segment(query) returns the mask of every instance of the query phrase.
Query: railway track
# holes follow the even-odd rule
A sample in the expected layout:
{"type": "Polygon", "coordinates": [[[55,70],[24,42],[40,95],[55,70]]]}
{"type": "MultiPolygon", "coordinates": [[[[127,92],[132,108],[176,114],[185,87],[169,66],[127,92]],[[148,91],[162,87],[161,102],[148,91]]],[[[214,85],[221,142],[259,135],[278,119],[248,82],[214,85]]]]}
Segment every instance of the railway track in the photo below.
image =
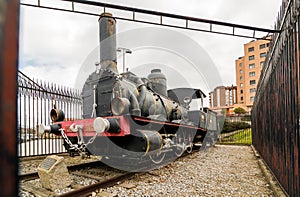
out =
{"type": "MultiPolygon", "coordinates": [[[[76,164],[74,165],[67,166],[68,170],[72,171],[87,167],[100,166],[105,166],[105,164],[103,162],[99,161],[92,161],[92,162],[76,164]]],[[[27,181],[35,179],[38,179],[39,177],[37,172],[30,172],[32,173],[27,173],[19,174],[19,180],[22,181],[27,181]]]]}
{"type": "Polygon", "coordinates": [[[115,185],[121,181],[126,180],[132,177],[137,173],[134,172],[129,172],[121,175],[117,175],[113,177],[106,180],[100,181],[94,184],[76,189],[58,196],[63,197],[71,197],[88,195],[88,194],[93,192],[97,190],[98,189],[104,188],[115,185]]]}
{"type": "MultiPolygon", "coordinates": [[[[21,188],[21,189],[26,191],[29,192],[35,196],[43,196],[41,197],[48,196],[71,197],[82,196],[86,196],[99,189],[104,188],[115,185],[124,180],[126,180],[130,178],[136,174],[137,173],[131,172],[130,172],[114,176],[105,180],[103,177],[97,177],[95,175],[94,179],[98,179],[99,180],[102,178],[102,180],[95,183],[86,186],[76,185],[77,184],[71,185],[70,191],[64,192],[63,190],[61,194],[54,192],[48,190],[43,188],[26,186],[21,188]]],[[[83,176],[85,175],[81,175],[79,176],[83,176]]]]}
{"type": "Polygon", "coordinates": [[[101,188],[103,188],[114,185],[121,181],[132,177],[135,173],[122,172],[111,168],[107,166],[101,161],[93,161],[95,162],[84,163],[76,165],[69,166],[67,167],[73,180],[76,179],[85,180],[86,183],[92,183],[87,185],[83,185],[76,183],[72,184],[70,187],[65,190],[53,192],[42,187],[39,183],[39,177],[37,172],[32,173],[28,173],[19,175],[21,193],[20,196],[26,192],[31,194],[35,196],[73,196],[81,196],[88,195],[89,193],[101,188]],[[111,175],[107,178],[108,170],[111,175]],[[95,172],[92,174],[88,172],[95,172]]]}
{"type": "MultiPolygon", "coordinates": [[[[104,163],[100,161],[95,161],[93,162],[85,163],[69,166],[68,165],[68,169],[73,180],[77,177],[81,177],[81,179],[85,179],[89,181],[89,184],[83,185],[75,183],[65,190],[57,192],[53,192],[44,188],[40,185],[41,186],[37,186],[39,181],[38,173],[31,173],[23,174],[19,175],[19,179],[21,183],[21,189],[23,192],[27,192],[36,196],[59,196],[64,197],[85,196],[89,195],[94,192],[102,188],[106,188],[118,184],[123,181],[127,180],[138,174],[142,174],[148,169],[153,169],[159,167],[157,164],[153,164],[147,163],[147,165],[141,163],[141,164],[137,166],[139,172],[127,172],[121,171],[111,168],[104,163]],[[33,180],[33,183],[29,182],[33,180]]],[[[174,157],[167,157],[164,161],[162,165],[166,165],[174,161],[174,157]]],[[[181,156],[184,157],[189,154],[185,153],[181,156]]],[[[192,152],[196,152],[195,150],[192,152]]]]}

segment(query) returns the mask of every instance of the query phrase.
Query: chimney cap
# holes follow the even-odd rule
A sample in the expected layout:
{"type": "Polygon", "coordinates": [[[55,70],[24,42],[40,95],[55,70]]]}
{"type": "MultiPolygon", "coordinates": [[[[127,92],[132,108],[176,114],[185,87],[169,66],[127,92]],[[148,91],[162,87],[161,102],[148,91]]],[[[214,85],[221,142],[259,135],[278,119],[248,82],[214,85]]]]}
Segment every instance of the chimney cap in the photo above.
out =
{"type": "Polygon", "coordinates": [[[100,19],[102,17],[108,16],[106,17],[113,17],[112,13],[106,12],[105,12],[100,15],[100,19]]]}
{"type": "Polygon", "coordinates": [[[116,22],[115,18],[114,18],[112,13],[107,12],[103,12],[105,13],[100,14],[98,21],[100,21],[101,18],[106,17],[110,18],[114,20],[116,22]]]}

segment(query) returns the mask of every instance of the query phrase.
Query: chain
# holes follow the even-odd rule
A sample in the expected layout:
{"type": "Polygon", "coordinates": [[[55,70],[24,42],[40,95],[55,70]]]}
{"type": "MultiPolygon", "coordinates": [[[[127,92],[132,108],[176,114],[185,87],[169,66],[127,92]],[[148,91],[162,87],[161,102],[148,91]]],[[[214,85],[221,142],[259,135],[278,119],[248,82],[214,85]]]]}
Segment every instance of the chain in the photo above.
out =
{"type": "Polygon", "coordinates": [[[97,137],[97,133],[95,131],[95,135],[91,138],[89,140],[85,145],[86,146],[93,143],[96,137],[97,137]]]}
{"type": "Polygon", "coordinates": [[[66,134],[65,135],[64,129],[60,129],[61,133],[62,136],[65,141],[70,147],[75,149],[80,153],[84,152],[81,150],[81,148],[78,148],[78,145],[74,145],[69,139],[66,134]]]}
{"type": "MultiPolygon", "coordinates": [[[[73,144],[69,139],[66,134],[65,135],[64,129],[60,129],[61,134],[63,138],[70,147],[75,149],[80,153],[86,152],[85,151],[85,149],[88,145],[93,143],[97,136],[97,134],[95,131],[95,135],[91,138],[89,140],[86,144],[82,144],[80,148],[79,148],[77,144],[73,144]]],[[[81,129],[83,128],[78,128],[81,129]]]]}

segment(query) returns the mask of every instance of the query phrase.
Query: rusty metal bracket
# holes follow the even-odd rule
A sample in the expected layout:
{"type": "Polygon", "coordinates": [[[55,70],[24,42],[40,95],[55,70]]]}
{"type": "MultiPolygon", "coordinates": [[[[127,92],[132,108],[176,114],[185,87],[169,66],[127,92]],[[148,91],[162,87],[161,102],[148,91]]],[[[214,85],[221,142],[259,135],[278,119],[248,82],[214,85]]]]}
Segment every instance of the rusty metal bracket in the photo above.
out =
{"type": "Polygon", "coordinates": [[[0,146],[1,144],[0,153],[0,183],[1,185],[0,196],[17,196],[18,186],[17,175],[18,171],[16,137],[17,124],[16,121],[17,113],[16,109],[17,97],[17,75],[18,49],[18,40],[19,18],[19,0],[7,0],[5,1],[1,1],[0,6],[0,49],[1,53],[0,58],[0,115],[0,146]]]}

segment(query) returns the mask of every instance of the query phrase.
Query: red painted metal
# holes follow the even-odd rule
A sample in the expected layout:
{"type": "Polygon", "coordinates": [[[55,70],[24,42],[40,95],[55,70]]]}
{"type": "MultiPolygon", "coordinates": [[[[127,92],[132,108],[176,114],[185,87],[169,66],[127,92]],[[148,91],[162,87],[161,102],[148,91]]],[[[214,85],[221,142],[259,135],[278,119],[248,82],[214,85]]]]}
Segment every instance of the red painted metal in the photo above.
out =
{"type": "Polygon", "coordinates": [[[18,167],[16,153],[17,153],[16,138],[16,113],[17,79],[18,48],[19,4],[18,0],[8,0],[0,2],[0,49],[1,53],[0,58],[0,115],[0,146],[1,144],[0,153],[0,186],[1,184],[0,196],[17,196],[18,183],[17,180],[18,167]]]}
{"type": "MultiPolygon", "coordinates": [[[[83,135],[86,136],[94,136],[95,134],[94,127],[93,129],[94,118],[90,119],[76,120],[62,122],[58,122],[55,124],[61,124],[62,127],[65,131],[67,136],[72,137],[77,136],[77,133],[72,131],[71,132],[70,126],[74,123],[75,125],[79,125],[83,126],[83,131],[84,131],[83,135]]],[[[110,133],[108,132],[100,133],[99,136],[105,136],[109,137],[114,136],[123,136],[128,135],[131,133],[130,128],[130,122],[128,117],[122,116],[116,116],[112,117],[101,117],[104,118],[108,119],[111,118],[118,118],[120,121],[120,129],[121,129],[120,133],[110,133]]]]}

